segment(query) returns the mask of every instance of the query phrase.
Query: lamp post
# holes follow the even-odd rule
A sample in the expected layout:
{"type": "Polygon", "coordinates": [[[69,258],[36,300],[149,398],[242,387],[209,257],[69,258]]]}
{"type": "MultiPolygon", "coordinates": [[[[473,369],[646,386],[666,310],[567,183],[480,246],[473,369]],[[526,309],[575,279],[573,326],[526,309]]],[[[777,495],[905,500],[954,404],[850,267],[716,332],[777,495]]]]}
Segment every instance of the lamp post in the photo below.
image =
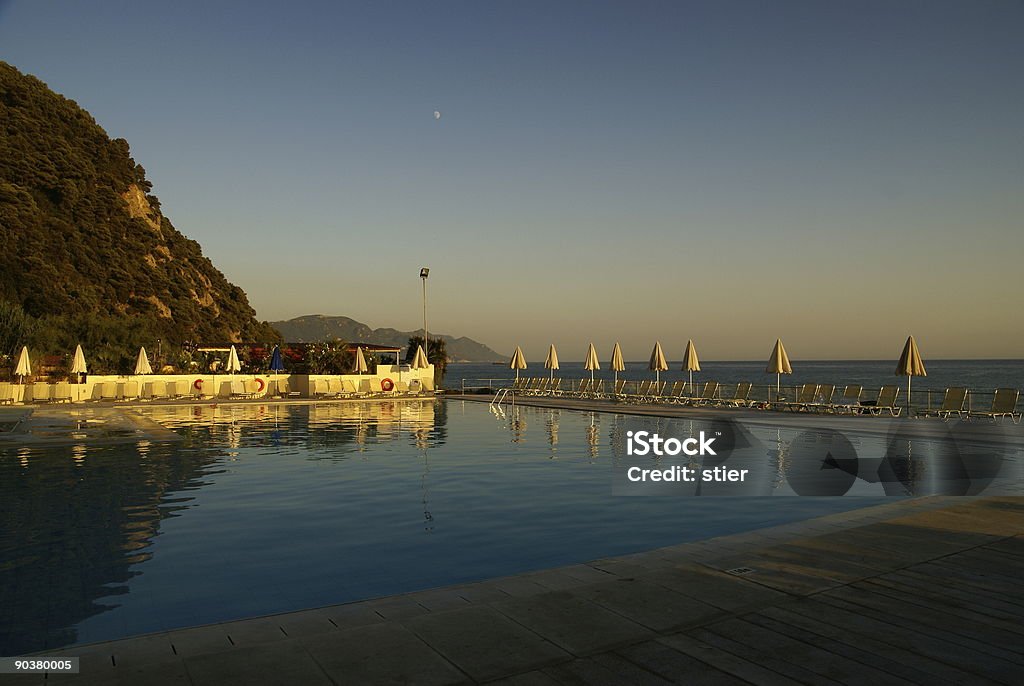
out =
{"type": "Polygon", "coordinates": [[[423,266],[420,271],[420,276],[423,286],[423,310],[424,352],[429,364],[429,346],[427,328],[427,316],[426,293],[426,282],[429,275],[429,268],[423,266]]]}

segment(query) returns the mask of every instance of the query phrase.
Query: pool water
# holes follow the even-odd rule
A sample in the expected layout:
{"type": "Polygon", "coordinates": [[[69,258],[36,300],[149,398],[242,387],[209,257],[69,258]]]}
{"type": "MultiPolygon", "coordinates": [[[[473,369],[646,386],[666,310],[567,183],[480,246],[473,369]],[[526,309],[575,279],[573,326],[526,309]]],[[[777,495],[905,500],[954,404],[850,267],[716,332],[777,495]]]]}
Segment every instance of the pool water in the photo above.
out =
{"type": "Polygon", "coordinates": [[[406,402],[152,406],[133,410],[175,431],[181,442],[142,441],[127,445],[5,449],[0,457],[0,655],[12,655],[175,628],[328,605],[574,563],[764,527],[881,502],[884,498],[613,498],[611,480],[614,442],[621,416],[521,407],[516,415],[490,413],[486,405],[455,400],[406,402]]]}

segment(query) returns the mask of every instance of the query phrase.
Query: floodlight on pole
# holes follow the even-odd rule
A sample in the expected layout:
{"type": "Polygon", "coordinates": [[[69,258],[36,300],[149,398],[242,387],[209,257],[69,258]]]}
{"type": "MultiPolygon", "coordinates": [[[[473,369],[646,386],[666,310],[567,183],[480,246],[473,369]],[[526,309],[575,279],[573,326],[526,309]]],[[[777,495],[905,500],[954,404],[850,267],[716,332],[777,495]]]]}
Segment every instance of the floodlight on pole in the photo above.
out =
{"type": "Polygon", "coordinates": [[[423,341],[424,351],[429,364],[429,347],[427,325],[427,309],[426,286],[427,279],[429,275],[429,268],[423,266],[420,271],[420,276],[423,286],[423,341]]]}

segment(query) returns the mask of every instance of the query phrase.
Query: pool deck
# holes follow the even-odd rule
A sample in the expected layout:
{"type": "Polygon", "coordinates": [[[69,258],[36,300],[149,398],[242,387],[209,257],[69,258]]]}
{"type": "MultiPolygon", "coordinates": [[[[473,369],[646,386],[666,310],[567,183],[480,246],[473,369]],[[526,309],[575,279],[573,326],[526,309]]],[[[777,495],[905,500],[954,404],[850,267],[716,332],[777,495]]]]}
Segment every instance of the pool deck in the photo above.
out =
{"type": "MultiPolygon", "coordinates": [[[[756,531],[520,575],[330,607],[174,631],[41,653],[81,657],[81,674],[4,677],[4,683],[135,684],[374,684],[378,683],[635,684],[854,684],[1023,683],[1024,671],[1024,497],[934,497],[905,500],[756,531]]],[[[647,414],[641,407],[613,408],[647,414]]]]}
{"type": "Polygon", "coordinates": [[[81,674],[7,677],[14,683],[135,684],[463,684],[665,683],[718,684],[864,683],[868,684],[1021,683],[1024,672],[1024,498],[935,498],[905,501],[732,536],[521,575],[373,600],[45,652],[81,658],[81,674]]]}

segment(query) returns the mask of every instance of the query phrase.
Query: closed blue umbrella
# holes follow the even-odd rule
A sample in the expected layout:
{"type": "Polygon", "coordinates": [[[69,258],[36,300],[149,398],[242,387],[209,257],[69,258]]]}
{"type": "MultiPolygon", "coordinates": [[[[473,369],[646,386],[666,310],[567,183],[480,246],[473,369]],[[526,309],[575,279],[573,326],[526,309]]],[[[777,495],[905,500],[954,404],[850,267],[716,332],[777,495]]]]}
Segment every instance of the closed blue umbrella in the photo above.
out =
{"type": "Polygon", "coordinates": [[[279,346],[275,346],[273,350],[270,365],[270,372],[283,372],[285,368],[284,367],[282,357],[279,346]]]}

